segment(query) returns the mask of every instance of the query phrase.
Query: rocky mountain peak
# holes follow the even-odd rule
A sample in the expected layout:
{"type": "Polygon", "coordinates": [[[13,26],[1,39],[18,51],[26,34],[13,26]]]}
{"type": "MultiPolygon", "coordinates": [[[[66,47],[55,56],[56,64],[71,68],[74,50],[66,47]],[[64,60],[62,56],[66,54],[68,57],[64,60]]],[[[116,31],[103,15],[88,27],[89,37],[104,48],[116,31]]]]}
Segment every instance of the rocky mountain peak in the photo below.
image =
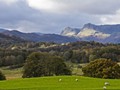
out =
{"type": "Polygon", "coordinates": [[[80,29],[68,27],[66,27],[61,33],[61,35],[66,36],[74,36],[78,34],[80,30],[80,29]]]}
{"type": "Polygon", "coordinates": [[[62,31],[62,35],[72,37],[70,36],[80,38],[81,40],[85,40],[89,41],[89,39],[93,41],[104,42],[113,42],[113,40],[116,44],[116,42],[119,43],[120,43],[120,42],[118,42],[120,38],[119,39],[120,33],[120,24],[112,25],[96,25],[89,23],[86,24],[82,27],[84,28],[78,29],[77,28],[78,33],[77,31],[76,33],[76,29],[68,27],[66,28],[62,31]]]}
{"type": "Polygon", "coordinates": [[[85,28],[89,28],[93,29],[97,26],[96,25],[89,23],[86,24],[82,27],[85,28]]]}

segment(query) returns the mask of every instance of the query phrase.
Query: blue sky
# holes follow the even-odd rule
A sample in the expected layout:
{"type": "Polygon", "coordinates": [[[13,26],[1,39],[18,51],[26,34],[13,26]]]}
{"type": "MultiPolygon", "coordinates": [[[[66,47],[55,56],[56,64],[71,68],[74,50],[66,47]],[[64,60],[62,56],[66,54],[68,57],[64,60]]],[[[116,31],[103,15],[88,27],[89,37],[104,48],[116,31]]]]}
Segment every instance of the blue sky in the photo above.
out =
{"type": "Polygon", "coordinates": [[[69,26],[74,28],[75,27],[79,28],[83,26],[83,25],[87,23],[100,24],[119,24],[120,22],[120,0],[0,0],[0,27],[3,28],[12,29],[16,29],[23,32],[32,32],[51,33],[60,33],[64,28],[69,26]]]}

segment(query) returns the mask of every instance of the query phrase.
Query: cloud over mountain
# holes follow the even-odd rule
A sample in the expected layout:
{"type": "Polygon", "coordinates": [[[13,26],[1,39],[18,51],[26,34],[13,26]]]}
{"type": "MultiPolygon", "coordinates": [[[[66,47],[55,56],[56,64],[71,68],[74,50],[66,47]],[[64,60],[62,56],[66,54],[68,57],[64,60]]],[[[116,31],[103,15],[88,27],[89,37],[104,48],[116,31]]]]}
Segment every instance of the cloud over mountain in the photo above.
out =
{"type": "Polygon", "coordinates": [[[120,23],[119,19],[120,11],[120,1],[118,0],[76,0],[0,0],[0,27],[12,29],[15,29],[26,32],[35,32],[50,33],[60,33],[60,30],[67,26],[76,27],[80,27],[86,23],[91,22],[91,23],[100,24],[111,24],[120,23]]]}

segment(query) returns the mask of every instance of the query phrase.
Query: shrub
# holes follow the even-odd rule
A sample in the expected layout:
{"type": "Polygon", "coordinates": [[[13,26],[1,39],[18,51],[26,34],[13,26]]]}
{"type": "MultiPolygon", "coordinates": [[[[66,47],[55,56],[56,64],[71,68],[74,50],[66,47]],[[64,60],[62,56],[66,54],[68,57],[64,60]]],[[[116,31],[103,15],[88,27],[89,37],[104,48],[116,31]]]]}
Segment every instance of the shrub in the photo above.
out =
{"type": "Polygon", "coordinates": [[[116,79],[120,78],[120,67],[117,63],[110,60],[105,59],[101,58],[102,59],[97,59],[94,61],[90,62],[87,66],[82,69],[83,72],[85,76],[94,77],[100,78],[104,78],[107,79],[107,78],[111,79],[115,79],[116,77],[116,79]]]}
{"type": "Polygon", "coordinates": [[[6,78],[2,72],[0,70],[0,80],[6,80],[6,78]]]}

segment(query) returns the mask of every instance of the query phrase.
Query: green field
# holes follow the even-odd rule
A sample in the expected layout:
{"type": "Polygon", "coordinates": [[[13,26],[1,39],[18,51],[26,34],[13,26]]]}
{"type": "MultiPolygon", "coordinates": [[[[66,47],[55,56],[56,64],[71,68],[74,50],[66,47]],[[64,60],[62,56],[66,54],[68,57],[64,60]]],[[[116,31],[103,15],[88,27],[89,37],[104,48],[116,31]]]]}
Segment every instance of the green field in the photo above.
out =
{"type": "Polygon", "coordinates": [[[102,79],[98,79],[85,77],[79,76],[56,76],[52,77],[44,77],[38,78],[22,79],[8,80],[4,81],[0,81],[0,90],[103,90],[104,82],[106,82],[106,81],[110,83],[110,86],[107,86],[107,90],[120,90],[120,80],[118,79],[114,80],[102,79]],[[61,83],[60,81],[59,83],[59,79],[62,79],[61,83]],[[78,81],[75,81],[75,80],[77,77],[78,81]]]}
{"type": "MultiPolygon", "coordinates": [[[[23,79],[21,78],[22,76],[22,68],[10,69],[8,68],[10,67],[1,67],[0,69],[5,75],[7,79],[6,81],[0,81],[0,90],[103,90],[103,87],[105,82],[109,82],[110,84],[110,86],[107,86],[107,90],[120,90],[120,79],[103,79],[91,78],[80,76],[60,76],[48,77],[32,78],[23,79]],[[78,82],[74,80],[77,78],[78,80],[78,82]],[[59,83],[59,79],[62,79],[61,83],[60,81],[59,83]]],[[[82,75],[82,73],[81,68],[77,68],[77,66],[75,63],[73,66],[73,71],[72,69],[73,73],[72,71],[73,74],[82,75]]],[[[85,65],[80,65],[83,66],[85,65]]]]}

